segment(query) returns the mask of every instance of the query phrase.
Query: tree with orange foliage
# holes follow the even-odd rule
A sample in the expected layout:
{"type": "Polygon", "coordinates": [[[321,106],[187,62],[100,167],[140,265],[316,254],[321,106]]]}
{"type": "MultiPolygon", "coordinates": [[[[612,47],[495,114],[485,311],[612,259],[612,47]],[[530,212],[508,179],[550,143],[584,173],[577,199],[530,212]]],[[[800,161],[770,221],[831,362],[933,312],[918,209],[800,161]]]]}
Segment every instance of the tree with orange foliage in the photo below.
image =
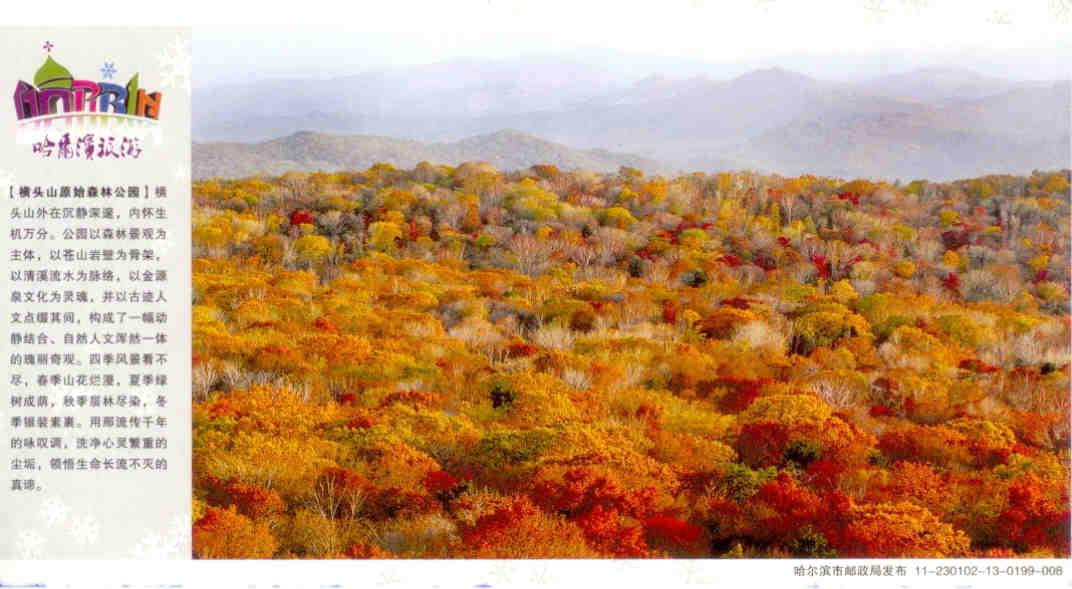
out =
{"type": "Polygon", "coordinates": [[[833,543],[841,556],[860,558],[875,557],[926,558],[964,557],[969,549],[969,539],[964,533],[941,521],[928,509],[910,503],[895,503],[867,504],[855,506],[849,514],[850,521],[840,535],[836,536],[833,543]]]}
{"type": "Polygon", "coordinates": [[[193,531],[194,554],[195,558],[212,559],[256,559],[271,558],[279,545],[266,524],[255,522],[240,513],[233,507],[226,508],[208,507],[202,517],[194,524],[193,531]]]}

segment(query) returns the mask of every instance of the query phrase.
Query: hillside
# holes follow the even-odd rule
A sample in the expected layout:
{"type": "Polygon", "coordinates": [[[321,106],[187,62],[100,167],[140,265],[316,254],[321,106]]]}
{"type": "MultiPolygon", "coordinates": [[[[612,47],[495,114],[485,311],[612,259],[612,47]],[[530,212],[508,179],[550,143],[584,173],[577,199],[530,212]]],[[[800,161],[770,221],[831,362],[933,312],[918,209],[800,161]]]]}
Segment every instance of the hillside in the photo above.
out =
{"type": "Polygon", "coordinates": [[[321,170],[364,169],[381,162],[403,167],[411,167],[423,160],[454,164],[470,161],[486,161],[501,169],[523,168],[536,164],[552,164],[564,169],[582,169],[596,171],[616,170],[622,165],[657,171],[664,166],[650,159],[602,150],[577,150],[515,131],[501,131],[495,133],[470,137],[459,141],[434,143],[375,136],[347,136],[308,132],[300,132],[283,138],[257,143],[195,143],[193,147],[193,174],[195,178],[230,176],[247,176],[261,173],[276,174],[292,170],[321,170]]]}

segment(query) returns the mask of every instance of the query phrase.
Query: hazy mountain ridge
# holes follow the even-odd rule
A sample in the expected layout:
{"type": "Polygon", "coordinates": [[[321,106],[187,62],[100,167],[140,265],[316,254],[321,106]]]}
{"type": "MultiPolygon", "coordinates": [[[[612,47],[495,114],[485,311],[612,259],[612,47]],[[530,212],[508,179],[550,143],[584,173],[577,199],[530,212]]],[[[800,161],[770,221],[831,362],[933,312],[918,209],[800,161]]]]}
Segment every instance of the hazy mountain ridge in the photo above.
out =
{"type": "Polygon", "coordinates": [[[859,86],[886,96],[929,103],[942,103],[985,98],[1006,92],[1026,83],[1018,83],[960,68],[929,67],[898,74],[894,74],[872,78],[859,86]]]}
{"type": "Polygon", "coordinates": [[[454,140],[475,134],[500,130],[472,126],[471,121],[488,116],[562,108],[629,85],[629,80],[584,63],[546,58],[521,61],[492,62],[462,59],[405,68],[379,70],[321,80],[291,78],[263,80],[249,84],[222,85],[195,91],[194,138],[199,141],[246,141],[273,138],[304,130],[349,134],[378,134],[424,140],[454,140]]]}
{"type": "Polygon", "coordinates": [[[486,161],[500,169],[517,169],[540,163],[552,164],[568,170],[579,169],[598,171],[612,171],[624,165],[648,170],[665,171],[668,167],[651,159],[603,150],[578,150],[515,131],[507,130],[491,134],[475,136],[454,142],[425,142],[387,137],[362,135],[350,136],[310,132],[299,132],[286,137],[259,143],[215,142],[193,144],[193,174],[195,178],[250,176],[263,173],[276,175],[291,170],[323,170],[364,169],[383,161],[401,167],[412,167],[422,161],[446,164],[456,164],[468,161],[486,161]]]}
{"type": "Polygon", "coordinates": [[[786,174],[816,172],[846,176],[872,176],[906,179],[918,178],[947,179],[990,173],[1022,173],[1037,169],[1066,167],[1070,159],[1069,83],[1042,88],[1020,88],[982,99],[964,101],[941,107],[924,107],[900,113],[888,113],[837,122],[798,121],[770,131],[734,147],[727,153],[736,159],[753,162],[759,169],[771,169],[786,174]]]}
{"type": "MultiPolygon", "coordinates": [[[[619,161],[639,161],[655,172],[746,168],[790,174],[805,172],[890,178],[924,177],[941,179],[1069,165],[1069,82],[1050,84],[1016,82],[955,68],[929,68],[871,79],[863,83],[830,82],[774,66],[730,78],[649,76],[630,82],[618,75],[570,61],[521,61],[492,64],[468,60],[455,61],[303,84],[293,81],[271,81],[206,95],[195,117],[195,136],[250,141],[289,136],[297,130],[366,137],[347,144],[354,154],[329,149],[330,157],[311,157],[319,151],[300,148],[301,157],[283,154],[264,159],[272,150],[261,144],[245,147],[212,145],[212,154],[231,153],[243,171],[255,162],[273,170],[288,165],[335,167],[380,159],[398,164],[426,159],[451,163],[464,156],[523,167],[536,163],[564,163],[568,167],[606,168],[619,161]],[[491,136],[505,129],[516,129],[527,137],[472,148],[469,138],[491,136]],[[399,138],[389,150],[386,137],[399,138]],[[213,97],[227,95],[226,106],[213,97]],[[284,92],[298,84],[302,92],[284,92]]],[[[227,175],[226,167],[195,156],[201,168],[227,175]]]]}

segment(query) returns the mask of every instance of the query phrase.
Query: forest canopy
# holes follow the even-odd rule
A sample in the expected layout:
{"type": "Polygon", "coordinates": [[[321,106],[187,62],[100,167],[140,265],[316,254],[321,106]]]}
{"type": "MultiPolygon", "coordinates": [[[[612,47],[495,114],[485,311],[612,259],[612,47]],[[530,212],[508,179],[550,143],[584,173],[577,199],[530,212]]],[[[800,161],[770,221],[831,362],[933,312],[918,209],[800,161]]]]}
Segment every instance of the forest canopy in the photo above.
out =
{"type": "Polygon", "coordinates": [[[661,177],[626,168],[610,174],[568,172],[546,165],[506,173],[476,162],[453,167],[423,163],[410,170],[380,164],[363,171],[200,181],[194,184],[194,553],[201,558],[980,557],[1069,556],[1069,170],[907,184],[808,176],[786,178],[745,172],[661,177]]]}

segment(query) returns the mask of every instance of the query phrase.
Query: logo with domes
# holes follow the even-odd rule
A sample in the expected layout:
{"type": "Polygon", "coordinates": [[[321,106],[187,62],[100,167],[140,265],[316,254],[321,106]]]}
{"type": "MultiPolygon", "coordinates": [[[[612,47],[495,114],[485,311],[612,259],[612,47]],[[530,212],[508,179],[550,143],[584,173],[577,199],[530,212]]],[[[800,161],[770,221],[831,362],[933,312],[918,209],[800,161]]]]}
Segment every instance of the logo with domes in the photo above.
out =
{"type": "MultiPolygon", "coordinates": [[[[124,86],[109,80],[118,72],[113,62],[106,62],[100,71],[105,80],[95,81],[78,78],[49,54],[33,76],[33,84],[20,79],[14,90],[13,99],[17,121],[16,126],[19,143],[33,143],[36,151],[43,141],[46,147],[49,141],[48,132],[68,133],[65,139],[62,134],[55,141],[71,141],[70,132],[92,132],[83,136],[83,142],[96,141],[107,132],[122,132],[127,134],[128,144],[149,135],[159,140],[158,131],[163,94],[158,91],[150,91],[139,86],[139,73],[132,75],[124,86]]],[[[51,43],[46,43],[45,50],[51,53],[51,43]]]]}
{"type": "MultiPolygon", "coordinates": [[[[162,92],[149,92],[139,87],[139,75],[134,73],[125,86],[105,81],[96,82],[74,78],[70,71],[49,55],[34,76],[32,85],[24,81],[19,81],[14,92],[14,101],[17,118],[21,121],[45,117],[106,116],[124,116],[144,118],[155,121],[159,119],[162,97],[162,92]]],[[[114,65],[110,71],[114,72],[114,65]]]]}

